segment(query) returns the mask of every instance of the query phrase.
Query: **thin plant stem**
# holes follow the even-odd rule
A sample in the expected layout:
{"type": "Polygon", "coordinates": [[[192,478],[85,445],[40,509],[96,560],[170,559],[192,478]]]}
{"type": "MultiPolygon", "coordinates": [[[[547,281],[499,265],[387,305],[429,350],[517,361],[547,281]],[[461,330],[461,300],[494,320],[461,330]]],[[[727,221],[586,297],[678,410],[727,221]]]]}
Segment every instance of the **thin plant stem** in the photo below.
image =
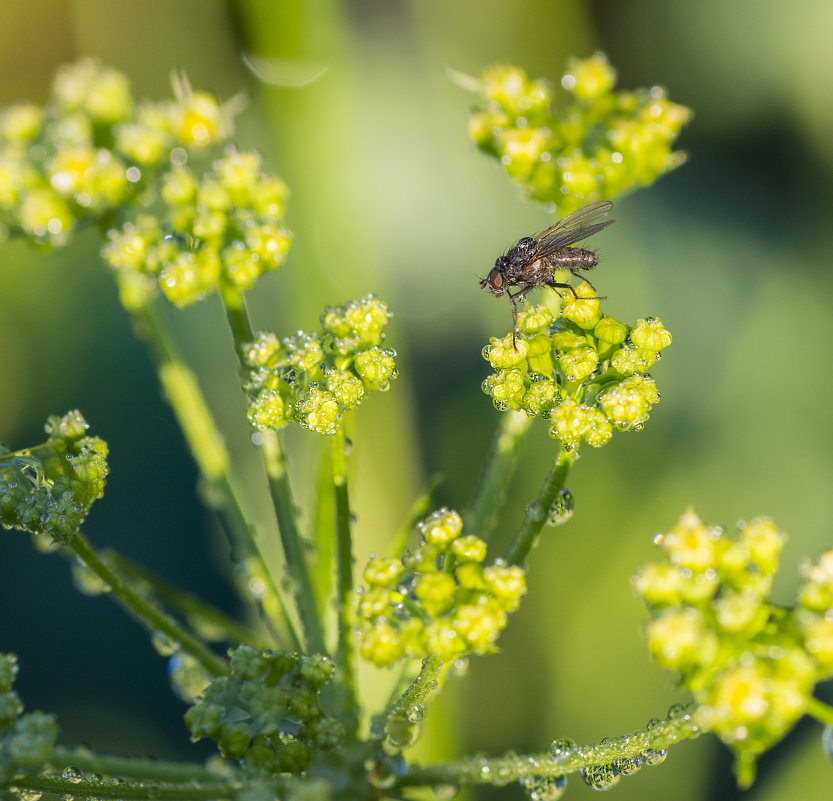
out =
{"type": "Polygon", "coordinates": [[[272,578],[252,528],[248,523],[230,477],[230,458],[221,434],[194,375],[185,365],[178,353],[163,321],[151,305],[132,311],[137,334],[146,342],[155,361],[160,381],[198,467],[208,486],[207,496],[217,499],[217,512],[235,550],[235,559],[250,573],[249,560],[254,564],[256,577],[263,582],[263,591],[259,598],[261,606],[272,629],[281,640],[288,641],[291,647],[299,647],[300,639],[288,610],[283,594],[272,578]]]}
{"type": "Polygon", "coordinates": [[[218,639],[236,643],[251,643],[257,640],[257,634],[249,628],[202,599],[155,575],[118,553],[108,551],[103,557],[123,575],[133,583],[145,584],[152,593],[184,617],[196,629],[203,628],[215,630],[222,634],[218,639]]]}
{"type": "Polygon", "coordinates": [[[422,663],[420,672],[403,693],[389,706],[387,711],[374,729],[375,736],[381,737],[388,722],[394,718],[403,718],[409,720],[419,720],[421,716],[420,707],[424,705],[426,699],[431,692],[437,690],[441,684],[449,663],[436,656],[425,657],[422,663]]]}
{"type": "MultiPolygon", "coordinates": [[[[316,599],[307,551],[297,524],[296,513],[284,452],[276,432],[268,431],[261,434],[261,454],[269,485],[271,499],[275,514],[288,573],[293,585],[293,592],[299,617],[304,631],[308,650],[326,654],[326,645],[323,626],[316,599]]],[[[243,358],[245,346],[254,336],[243,295],[238,289],[226,286],[221,293],[240,366],[241,375],[245,375],[246,369],[243,358]]]]}
{"type": "Polygon", "coordinates": [[[155,801],[224,801],[236,798],[239,787],[221,779],[215,779],[210,782],[199,782],[189,781],[177,783],[160,781],[144,782],[127,781],[116,783],[94,780],[83,780],[79,782],[59,775],[34,774],[21,774],[12,778],[8,785],[23,790],[44,792],[65,797],[99,799],[118,799],[122,801],[148,799],[155,801]]]}
{"type": "Polygon", "coordinates": [[[476,535],[487,541],[496,519],[496,513],[502,506],[510,480],[515,470],[525,437],[533,420],[522,412],[508,412],[502,415],[485,463],[470,507],[463,516],[466,532],[476,535]]]}
{"type": "Polygon", "coordinates": [[[57,746],[48,762],[54,767],[61,768],[71,764],[83,771],[103,773],[110,776],[129,776],[138,781],[148,780],[153,781],[178,782],[194,781],[201,782],[216,782],[223,781],[225,777],[197,763],[180,763],[148,758],[124,757],[91,753],[87,748],[69,748],[57,746]]]}
{"type": "Polygon", "coordinates": [[[833,726],[833,707],[812,696],[808,701],[807,706],[807,712],[820,722],[828,726],[833,726]]]}
{"type": "Polygon", "coordinates": [[[228,673],[226,661],[209,650],[205,644],[185,629],[153,602],[136,592],[127,580],[110,565],[102,559],[89,543],[78,533],[69,545],[86,566],[94,572],[110,589],[112,594],[127,610],[131,612],[153,633],[162,633],[201,664],[213,676],[219,676],[228,673]]]}
{"type": "Polygon", "coordinates": [[[564,489],[567,476],[574,460],[574,456],[562,450],[556,460],[538,496],[527,506],[523,523],[508,548],[504,556],[505,561],[511,565],[518,565],[524,562],[547,521],[551,509],[559,492],[564,489]]]}
{"type": "Polygon", "coordinates": [[[352,527],[346,465],[346,438],[341,425],[336,433],[331,438],[331,452],[333,487],[335,502],[338,632],[337,658],[342,670],[344,693],[345,715],[350,725],[350,730],[355,736],[358,726],[358,710],[356,696],[356,673],[354,661],[355,647],[353,632],[353,605],[354,593],[352,527]]]}

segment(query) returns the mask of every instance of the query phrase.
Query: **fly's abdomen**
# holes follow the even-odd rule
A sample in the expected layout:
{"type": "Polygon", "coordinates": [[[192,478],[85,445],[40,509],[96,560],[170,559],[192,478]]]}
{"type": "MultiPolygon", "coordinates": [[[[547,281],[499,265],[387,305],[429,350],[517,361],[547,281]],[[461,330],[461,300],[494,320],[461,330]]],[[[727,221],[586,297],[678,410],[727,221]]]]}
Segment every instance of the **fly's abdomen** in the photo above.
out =
{"type": "Polygon", "coordinates": [[[589,270],[598,265],[598,258],[595,252],[581,248],[566,247],[555,252],[549,259],[551,266],[555,269],[565,269],[573,272],[583,270],[589,270]]]}

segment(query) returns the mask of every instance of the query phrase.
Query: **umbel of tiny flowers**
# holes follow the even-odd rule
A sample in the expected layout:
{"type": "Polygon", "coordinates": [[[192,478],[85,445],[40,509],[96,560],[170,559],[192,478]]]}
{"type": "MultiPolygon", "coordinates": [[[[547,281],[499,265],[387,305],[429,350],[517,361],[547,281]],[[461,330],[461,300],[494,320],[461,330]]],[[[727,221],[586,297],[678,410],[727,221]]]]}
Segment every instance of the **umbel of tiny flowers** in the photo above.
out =
{"type": "Polygon", "coordinates": [[[783,737],[806,711],[814,709],[813,689],[816,683],[833,677],[833,552],[825,553],[817,564],[806,566],[796,606],[790,610],[774,604],[769,597],[785,536],[768,517],[739,524],[733,537],[720,528],[706,525],[693,511],[688,511],[668,533],[656,536],[655,543],[663,550],[666,561],[644,565],[633,582],[652,612],[644,630],[651,654],[659,664],[676,672],[697,703],[695,718],[701,729],[713,731],[735,751],[737,780],[746,787],[754,780],[756,757],[783,737]]]}
{"type": "Polygon", "coordinates": [[[107,262],[118,272],[122,303],[129,309],[141,309],[159,288],[166,298],[177,307],[187,306],[227,286],[239,291],[251,290],[261,273],[278,270],[283,264],[290,245],[290,233],[281,226],[288,190],[280,179],[263,171],[260,156],[252,151],[240,152],[230,147],[222,157],[214,161],[209,171],[200,175],[183,163],[174,166],[161,176],[159,214],[141,214],[120,228],[109,231],[109,240],[102,252],[107,262]]]}
{"type": "Polygon", "coordinates": [[[223,140],[230,133],[238,99],[223,106],[208,93],[192,91],[184,77],[176,76],[174,100],[136,103],[125,75],[90,58],[83,58],[58,70],[45,106],[21,102],[0,111],[0,221],[12,234],[19,232],[42,246],[66,245],[79,222],[98,219],[134,200],[148,201],[144,193],[152,186],[160,169],[166,169],[223,140]]]}
{"type": "Polygon", "coordinates": [[[18,669],[15,655],[0,653],[0,785],[4,785],[18,770],[39,769],[47,760],[51,754],[58,736],[58,727],[53,717],[40,712],[23,713],[23,705],[18,695],[12,688],[18,669]]]}
{"type": "Polygon", "coordinates": [[[488,67],[474,84],[480,93],[482,108],[473,114],[468,128],[471,136],[481,150],[499,160],[505,170],[533,199],[554,205],[562,216],[591,201],[613,197],[641,185],[646,185],[685,161],[685,154],[671,149],[682,127],[692,117],[689,109],[669,101],[660,87],[630,92],[612,90],[617,76],[604,55],[599,52],[588,59],[573,59],[560,83],[571,99],[553,111],[551,107],[551,88],[544,79],[531,80],[521,68],[509,64],[488,67]]]}
{"type": "Polygon", "coordinates": [[[102,496],[108,469],[106,458],[108,451],[105,441],[85,434],[88,426],[79,411],[72,411],[61,417],[51,416],[45,427],[49,439],[41,445],[13,452],[0,444],[0,522],[4,528],[14,528],[38,534],[49,534],[59,543],[66,545],[74,538],[94,501],[102,496]]]}
{"type": "Polygon", "coordinates": [[[378,666],[389,666],[404,658],[437,657],[445,662],[467,654],[487,654],[495,651],[497,637],[508,622],[508,615],[517,609],[526,588],[526,571],[518,566],[509,566],[499,560],[485,567],[486,543],[475,535],[462,535],[462,518],[453,510],[439,509],[419,524],[420,543],[401,557],[371,557],[363,575],[366,586],[360,590],[359,617],[362,633],[359,649],[361,656],[378,666]]]}
{"type": "Polygon", "coordinates": [[[230,674],[214,679],[196,703],[187,711],[185,719],[195,741],[205,737],[213,739],[224,756],[238,761],[246,773],[256,776],[273,776],[280,773],[303,773],[319,752],[335,749],[345,739],[342,724],[335,718],[325,714],[321,706],[320,691],[333,677],[334,665],[327,657],[317,654],[307,656],[279,651],[259,650],[247,644],[230,652],[230,674]]]}
{"type": "Polygon", "coordinates": [[[568,452],[575,452],[583,441],[596,448],[606,444],[614,431],[640,430],[647,420],[652,406],[660,400],[655,382],[646,371],[660,358],[661,351],[671,343],[671,335],[657,318],[642,319],[629,326],[602,312],[595,291],[584,281],[573,291],[563,291],[561,309],[558,318],[547,307],[530,305],[518,313],[518,333],[492,339],[482,354],[495,371],[483,381],[483,389],[498,409],[522,410],[532,417],[537,416],[550,421],[550,434],[568,452]]]}
{"type": "Polygon", "coordinates": [[[328,307],[321,317],[321,331],[315,334],[302,332],[282,340],[272,333],[262,333],[244,348],[244,360],[250,371],[245,387],[249,397],[248,419],[258,430],[279,430],[294,421],[308,429],[324,435],[332,435],[338,431],[345,413],[359,405],[369,392],[378,390],[385,391],[396,376],[395,350],[381,347],[384,337],[384,328],[392,316],[387,306],[372,294],[364,298],[336,307],[328,307]]]}

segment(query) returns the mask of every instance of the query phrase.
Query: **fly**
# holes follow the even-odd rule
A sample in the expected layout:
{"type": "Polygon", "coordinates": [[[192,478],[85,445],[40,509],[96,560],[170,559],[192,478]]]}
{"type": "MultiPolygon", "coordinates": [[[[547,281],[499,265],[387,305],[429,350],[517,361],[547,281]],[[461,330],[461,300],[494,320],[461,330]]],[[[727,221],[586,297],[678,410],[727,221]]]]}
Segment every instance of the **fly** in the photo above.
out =
{"type": "Polygon", "coordinates": [[[598,221],[610,212],[613,206],[612,201],[599,201],[583,207],[563,218],[547,229],[534,236],[521,238],[505,255],[498,258],[488,276],[480,281],[480,287],[490,290],[495,297],[501,297],[505,292],[511,302],[513,323],[513,346],[517,325],[517,302],[524,299],[530,290],[543,286],[568,289],[576,295],[571,284],[554,281],[554,275],[557,270],[567,270],[574,275],[594,268],[598,263],[596,252],[572,245],[610,226],[615,220],[598,221]],[[508,290],[518,288],[514,293],[508,290]]]}

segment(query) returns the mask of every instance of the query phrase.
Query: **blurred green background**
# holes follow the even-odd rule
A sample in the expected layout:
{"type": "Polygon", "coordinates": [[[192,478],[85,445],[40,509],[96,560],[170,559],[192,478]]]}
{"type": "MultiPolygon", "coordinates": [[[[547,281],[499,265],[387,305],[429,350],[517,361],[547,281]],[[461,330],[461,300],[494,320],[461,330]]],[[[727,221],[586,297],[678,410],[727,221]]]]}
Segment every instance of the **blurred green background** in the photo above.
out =
{"type": "MultiPolygon", "coordinates": [[[[618,436],[600,452],[587,448],[570,481],[577,512],[567,527],[547,530],[531,561],[530,594],[501,640],[502,654],[478,661],[429,713],[422,754],[544,750],[555,736],[590,742],[642,726],[681,698],[667,674],[650,663],[639,632],[644,610],[628,584],[640,561],[653,558],[651,539],[692,503],[707,521],[727,524],[769,513],[790,536],[775,597],[789,604],[801,560],[833,545],[833,427],[829,347],[833,330],[833,183],[833,5],[829,1],[639,0],[633,2],[377,0],[272,2],[55,0],[5,0],[0,39],[0,103],[44,99],[56,65],[91,54],[129,74],[136,97],[167,97],[171,68],[183,66],[195,87],[248,98],[237,140],[259,148],[292,189],[287,221],[296,238],[287,266],[250,296],[255,323],[284,335],[316,324],[321,307],[376,291],[396,312],[388,341],[399,353],[401,375],[390,392],[363,405],[357,420],[354,494],[360,566],[402,522],[413,497],[435,472],[446,477],[440,501],[462,509],[469,500],[498,417],[479,387],[488,370],[479,353],[489,335],[506,333],[510,311],[476,286],[506,245],[549,224],[544,212],[521,198],[496,165],[479,155],[465,134],[471,97],[445,79],[447,66],[473,75],[494,61],[510,61],[557,81],[569,56],[605,50],[627,89],[660,83],[696,113],[681,142],[692,158],[686,166],[616,205],[617,224],[595,243],[603,258],[594,282],[610,298],[605,310],[623,321],[660,315],[675,341],[653,374],[664,396],[643,433],[618,436]],[[258,82],[242,63],[244,51],[263,59],[291,60],[309,74],[326,65],[324,76],[303,89],[280,89],[258,82]]],[[[197,498],[196,474],[142,345],[135,341],[92,237],[81,235],[62,253],[45,256],[18,244],[0,248],[0,439],[15,448],[41,441],[45,416],[78,407],[111,448],[111,477],[85,528],[94,543],[113,547],[232,611],[236,609],[223,538],[197,498]]],[[[198,758],[210,750],[188,744],[180,703],[170,696],[164,665],[137,625],[106,599],[79,596],[62,559],[35,554],[27,536],[8,532],[0,543],[0,649],[20,655],[19,691],[27,706],[57,713],[64,743],[172,758],[198,758]]],[[[221,309],[214,298],[171,318],[241,461],[253,515],[262,501],[221,309]]],[[[727,751],[710,736],[672,749],[665,764],[623,781],[613,792],[623,799],[727,800],[737,796],[727,751]]],[[[820,726],[807,721],[761,763],[760,780],[745,799],[829,799],[833,768],[819,750],[820,726]]],[[[540,424],[528,443],[497,537],[509,537],[547,469],[555,447],[540,424]]],[[[301,499],[315,471],[318,438],[292,435],[293,482],[301,499]]],[[[522,798],[517,786],[480,793],[481,798],[522,798]]],[[[592,791],[574,777],[566,798],[588,798],[592,791]]]]}

